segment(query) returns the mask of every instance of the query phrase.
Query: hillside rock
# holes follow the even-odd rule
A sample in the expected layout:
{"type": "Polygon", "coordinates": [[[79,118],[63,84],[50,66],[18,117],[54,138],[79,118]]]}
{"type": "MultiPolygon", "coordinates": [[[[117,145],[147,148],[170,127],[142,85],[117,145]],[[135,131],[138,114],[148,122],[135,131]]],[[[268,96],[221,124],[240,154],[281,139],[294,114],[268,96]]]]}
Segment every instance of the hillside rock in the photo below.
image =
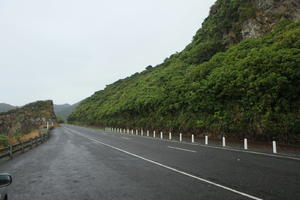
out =
{"type": "Polygon", "coordinates": [[[39,101],[25,105],[23,107],[8,111],[9,112],[0,113],[0,133],[8,136],[12,136],[18,134],[25,134],[30,132],[35,129],[39,128],[44,125],[47,121],[56,123],[56,117],[53,111],[53,102],[50,100],[47,101],[39,101]]]}
{"type": "Polygon", "coordinates": [[[257,0],[254,5],[256,8],[255,16],[252,18],[250,18],[243,23],[241,33],[243,39],[258,38],[262,36],[271,30],[279,21],[283,19],[287,19],[295,21],[300,19],[300,0],[257,0]]]}

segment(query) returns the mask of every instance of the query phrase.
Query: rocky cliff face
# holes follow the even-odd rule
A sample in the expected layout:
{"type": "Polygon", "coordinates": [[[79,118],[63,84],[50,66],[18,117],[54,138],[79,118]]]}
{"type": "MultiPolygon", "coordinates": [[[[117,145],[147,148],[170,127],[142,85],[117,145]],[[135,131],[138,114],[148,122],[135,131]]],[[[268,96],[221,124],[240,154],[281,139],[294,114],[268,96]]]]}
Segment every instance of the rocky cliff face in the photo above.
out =
{"type": "Polygon", "coordinates": [[[253,6],[255,9],[254,16],[249,18],[243,23],[241,32],[243,39],[256,38],[261,37],[272,29],[274,25],[278,23],[281,19],[288,19],[294,21],[300,19],[300,0],[257,0],[253,2],[253,6]]]}
{"type": "Polygon", "coordinates": [[[50,101],[39,101],[32,103],[26,105],[20,108],[8,111],[4,113],[0,113],[0,133],[8,136],[12,136],[16,134],[25,134],[30,132],[35,129],[39,128],[44,125],[45,125],[47,121],[56,123],[56,117],[53,111],[53,102],[49,100],[50,101]]]}

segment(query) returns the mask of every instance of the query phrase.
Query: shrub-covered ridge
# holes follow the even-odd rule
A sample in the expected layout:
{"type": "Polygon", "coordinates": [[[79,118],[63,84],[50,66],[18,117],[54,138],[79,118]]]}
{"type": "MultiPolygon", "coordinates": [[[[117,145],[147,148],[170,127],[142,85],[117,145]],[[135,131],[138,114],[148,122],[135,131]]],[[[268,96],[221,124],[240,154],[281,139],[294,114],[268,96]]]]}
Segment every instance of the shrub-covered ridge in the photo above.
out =
{"type": "Polygon", "coordinates": [[[283,141],[294,141],[299,135],[300,128],[299,109],[299,61],[300,56],[299,51],[300,44],[299,39],[300,31],[299,22],[283,21],[270,33],[260,39],[250,39],[236,45],[239,41],[243,40],[242,32],[243,22],[251,20],[259,10],[248,10],[254,8],[253,1],[223,1],[219,0],[212,9],[211,14],[197,33],[192,42],[184,51],[173,55],[157,67],[149,67],[144,71],[114,83],[83,101],[73,114],[69,117],[69,121],[84,124],[133,128],[161,129],[168,131],[180,131],[184,133],[210,133],[216,135],[229,135],[239,137],[245,136],[268,139],[276,137],[283,141]]]}

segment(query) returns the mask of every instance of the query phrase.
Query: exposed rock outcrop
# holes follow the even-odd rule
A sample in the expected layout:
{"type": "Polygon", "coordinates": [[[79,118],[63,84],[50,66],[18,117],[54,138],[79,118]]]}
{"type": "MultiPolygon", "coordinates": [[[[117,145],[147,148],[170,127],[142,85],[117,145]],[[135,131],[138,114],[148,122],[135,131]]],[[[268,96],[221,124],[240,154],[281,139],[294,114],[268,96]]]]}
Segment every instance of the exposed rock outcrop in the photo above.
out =
{"type": "Polygon", "coordinates": [[[243,23],[241,32],[243,39],[256,38],[261,37],[272,29],[275,24],[279,21],[283,19],[287,19],[295,21],[296,20],[300,20],[300,0],[257,0],[254,4],[256,8],[255,16],[247,20],[243,23]]]}
{"type": "Polygon", "coordinates": [[[48,122],[56,122],[56,117],[53,110],[53,102],[50,100],[46,101],[39,101],[32,103],[26,105],[20,108],[15,109],[4,113],[0,113],[0,133],[8,136],[12,136],[16,134],[25,134],[30,132],[35,129],[39,128],[44,125],[48,122]]]}

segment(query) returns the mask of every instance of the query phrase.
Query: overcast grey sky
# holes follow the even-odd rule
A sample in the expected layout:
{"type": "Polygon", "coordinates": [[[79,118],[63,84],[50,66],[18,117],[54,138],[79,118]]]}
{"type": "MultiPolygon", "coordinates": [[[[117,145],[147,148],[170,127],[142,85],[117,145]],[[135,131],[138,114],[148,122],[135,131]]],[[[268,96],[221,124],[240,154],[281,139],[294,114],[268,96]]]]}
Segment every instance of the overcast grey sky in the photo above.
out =
{"type": "Polygon", "coordinates": [[[155,66],[177,51],[181,51],[191,41],[194,34],[201,26],[215,0],[147,0],[43,0],[0,0],[0,7],[0,101],[18,106],[38,100],[53,99],[55,104],[70,103],[75,103],[91,95],[96,91],[103,89],[109,84],[143,70],[149,65],[155,66]]]}

